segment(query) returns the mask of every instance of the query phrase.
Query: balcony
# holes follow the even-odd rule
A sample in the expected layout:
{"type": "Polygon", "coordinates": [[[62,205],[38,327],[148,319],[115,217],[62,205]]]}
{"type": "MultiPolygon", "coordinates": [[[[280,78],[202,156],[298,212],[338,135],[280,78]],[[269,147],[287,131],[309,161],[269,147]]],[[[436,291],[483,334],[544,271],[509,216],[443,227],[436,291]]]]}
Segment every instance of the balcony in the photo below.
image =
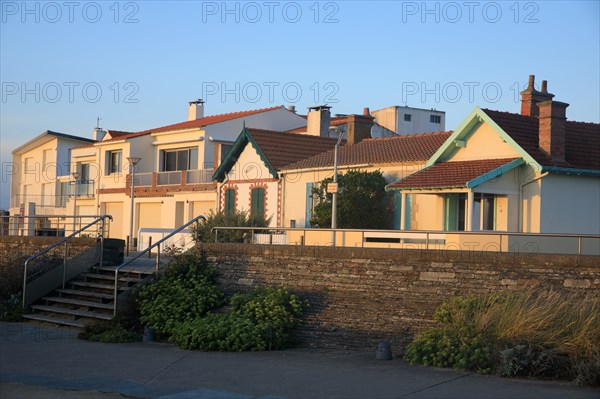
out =
{"type": "Polygon", "coordinates": [[[203,184],[212,183],[213,169],[200,169],[198,170],[186,170],[161,172],[139,173],[135,173],[135,185],[138,187],[174,186],[203,184]]]}
{"type": "Polygon", "coordinates": [[[15,208],[19,207],[23,204],[31,203],[35,203],[37,208],[41,211],[41,208],[65,208],[69,199],[75,195],[79,198],[83,197],[92,198],[95,196],[95,180],[83,180],[75,182],[74,181],[66,182],[62,182],[56,189],[63,194],[50,195],[32,194],[27,194],[13,195],[11,199],[11,208],[15,208]]]}

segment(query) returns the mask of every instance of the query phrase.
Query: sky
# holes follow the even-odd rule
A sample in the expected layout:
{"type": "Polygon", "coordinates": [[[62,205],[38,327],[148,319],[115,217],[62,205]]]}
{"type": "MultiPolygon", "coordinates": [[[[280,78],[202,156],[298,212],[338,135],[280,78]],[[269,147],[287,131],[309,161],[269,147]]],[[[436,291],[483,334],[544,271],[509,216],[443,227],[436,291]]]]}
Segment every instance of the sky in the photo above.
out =
{"type": "Polygon", "coordinates": [[[446,111],[446,130],[455,129],[476,106],[518,113],[520,109],[518,92],[526,86],[529,74],[535,74],[537,85],[544,79],[557,100],[569,103],[568,120],[600,122],[600,6],[598,1],[462,1],[452,2],[392,1],[274,1],[239,2],[205,1],[1,1],[0,37],[0,161],[3,170],[0,185],[0,209],[8,209],[11,154],[13,149],[47,130],[91,138],[98,117],[104,129],[138,131],[187,120],[187,102],[201,97],[206,101],[204,114],[209,115],[283,105],[294,105],[303,114],[310,105],[329,104],[333,113],[362,113],[364,106],[374,110],[397,104],[446,111]]]}

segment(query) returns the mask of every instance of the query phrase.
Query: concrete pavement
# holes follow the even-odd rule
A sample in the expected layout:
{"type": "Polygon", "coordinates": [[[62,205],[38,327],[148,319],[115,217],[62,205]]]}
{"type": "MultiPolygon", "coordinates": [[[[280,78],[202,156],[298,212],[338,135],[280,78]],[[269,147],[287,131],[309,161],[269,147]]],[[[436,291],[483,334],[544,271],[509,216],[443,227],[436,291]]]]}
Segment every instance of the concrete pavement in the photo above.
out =
{"type": "Polygon", "coordinates": [[[77,330],[44,326],[31,323],[0,323],[0,398],[35,397],[43,398],[60,397],[71,398],[74,390],[83,396],[110,399],[123,395],[140,398],[180,399],[187,398],[210,399],[291,398],[408,398],[412,399],[431,398],[599,398],[600,390],[576,387],[566,383],[505,379],[449,370],[411,366],[401,360],[377,361],[373,353],[365,353],[335,350],[318,350],[296,349],[286,351],[227,353],[184,351],[168,344],[102,344],[77,340],[77,330]],[[31,395],[25,393],[29,388],[31,395]]]}

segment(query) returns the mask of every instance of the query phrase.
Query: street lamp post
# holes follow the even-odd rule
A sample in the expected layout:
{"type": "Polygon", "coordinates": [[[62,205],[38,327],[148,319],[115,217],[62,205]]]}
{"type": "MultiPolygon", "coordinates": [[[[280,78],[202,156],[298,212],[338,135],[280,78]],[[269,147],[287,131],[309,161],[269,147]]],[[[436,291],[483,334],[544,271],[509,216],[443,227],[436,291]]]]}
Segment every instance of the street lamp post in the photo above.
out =
{"type": "Polygon", "coordinates": [[[129,242],[128,253],[133,251],[133,235],[134,213],[134,189],[135,165],[142,159],[139,157],[128,157],[127,159],[129,163],[130,177],[131,195],[131,202],[130,225],[130,229],[129,242]]]}
{"type": "Polygon", "coordinates": [[[338,177],[338,149],[343,137],[345,132],[342,130],[336,129],[339,135],[334,151],[334,171],[333,178],[332,207],[332,217],[331,221],[332,235],[332,246],[336,246],[336,233],[335,229],[337,228],[337,199],[338,187],[337,183],[338,177]]]}
{"type": "Polygon", "coordinates": [[[77,221],[77,204],[76,204],[78,192],[77,182],[80,176],[79,172],[76,171],[71,173],[72,176],[74,180],[73,189],[73,201],[74,205],[73,222],[73,232],[77,231],[76,225],[77,221]]]}

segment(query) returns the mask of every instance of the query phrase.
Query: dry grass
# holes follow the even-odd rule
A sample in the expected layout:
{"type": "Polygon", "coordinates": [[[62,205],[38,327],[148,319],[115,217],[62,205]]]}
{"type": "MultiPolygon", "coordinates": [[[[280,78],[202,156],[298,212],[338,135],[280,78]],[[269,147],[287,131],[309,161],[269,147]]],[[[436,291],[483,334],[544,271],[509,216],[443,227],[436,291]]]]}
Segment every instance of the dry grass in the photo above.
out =
{"type": "Polygon", "coordinates": [[[584,298],[580,296],[564,294],[554,291],[543,291],[539,289],[530,289],[523,291],[514,291],[501,294],[487,295],[483,300],[482,313],[476,318],[478,331],[487,336],[492,336],[501,342],[539,344],[556,352],[566,354],[573,358],[590,357],[598,350],[600,343],[600,298],[596,295],[592,297],[584,298]]]}

